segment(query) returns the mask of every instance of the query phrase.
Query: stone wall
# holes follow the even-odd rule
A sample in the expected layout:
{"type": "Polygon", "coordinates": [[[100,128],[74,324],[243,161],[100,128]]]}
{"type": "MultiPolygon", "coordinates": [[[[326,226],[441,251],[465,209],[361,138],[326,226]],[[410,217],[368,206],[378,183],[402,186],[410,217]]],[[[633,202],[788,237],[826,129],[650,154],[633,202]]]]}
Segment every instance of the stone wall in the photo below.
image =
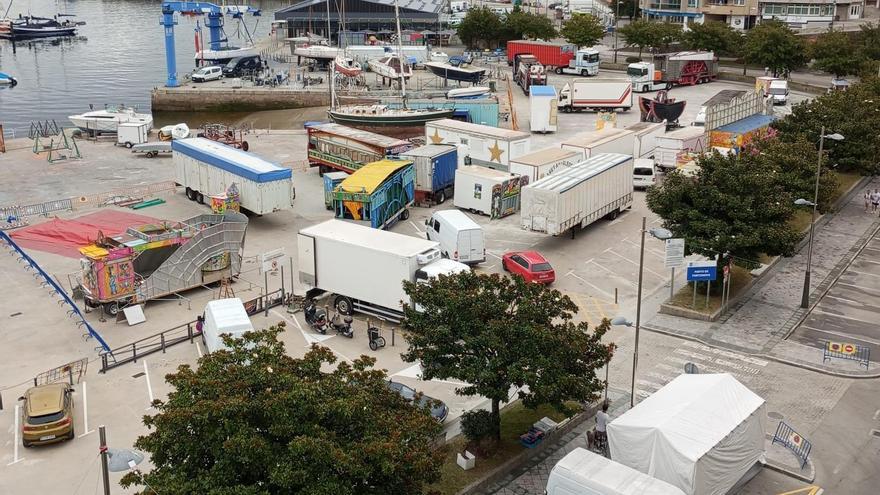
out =
{"type": "Polygon", "coordinates": [[[151,95],[151,106],[153,111],[209,111],[213,112],[252,111],[314,107],[330,107],[330,96],[327,90],[314,91],[272,88],[244,88],[240,89],[224,88],[206,88],[180,87],[178,88],[153,88],[151,95]]]}

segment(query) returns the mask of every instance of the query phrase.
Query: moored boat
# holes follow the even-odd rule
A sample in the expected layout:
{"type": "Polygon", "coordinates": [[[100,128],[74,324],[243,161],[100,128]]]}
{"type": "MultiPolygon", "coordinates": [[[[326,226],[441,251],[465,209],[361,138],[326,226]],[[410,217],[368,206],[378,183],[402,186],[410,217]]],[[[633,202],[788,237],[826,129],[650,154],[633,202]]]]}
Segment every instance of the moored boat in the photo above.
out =
{"type": "Polygon", "coordinates": [[[423,65],[434,74],[445,79],[463,82],[469,82],[474,84],[479,83],[485,77],[486,69],[481,68],[458,66],[454,66],[448,63],[438,62],[427,62],[423,65]]]}
{"type": "Polygon", "coordinates": [[[116,133],[119,123],[140,123],[147,124],[148,128],[152,127],[153,119],[151,114],[137,113],[134,108],[119,106],[117,107],[107,107],[103,110],[91,111],[76,115],[69,116],[68,119],[77,127],[89,133],[95,134],[106,133],[116,133]]]}
{"type": "Polygon", "coordinates": [[[382,77],[394,79],[409,78],[412,76],[412,68],[406,61],[396,54],[390,54],[390,55],[377,59],[370,60],[368,63],[371,71],[382,77]]]}
{"type": "Polygon", "coordinates": [[[377,105],[345,105],[329,110],[328,114],[333,122],[354,127],[364,128],[368,129],[372,127],[399,127],[422,126],[427,122],[451,117],[455,109],[424,109],[392,108],[385,105],[375,104],[377,105]]]}
{"type": "Polygon", "coordinates": [[[471,98],[481,96],[489,93],[491,88],[479,86],[471,86],[473,87],[458,88],[447,91],[447,98],[453,99],[454,98],[471,98]]]}
{"type": "MultiPolygon", "coordinates": [[[[74,21],[67,19],[60,21],[56,18],[48,18],[32,16],[20,16],[16,19],[0,19],[0,38],[16,40],[66,36],[71,36],[75,34],[78,26],[86,24],[84,22],[74,21]]],[[[71,17],[68,14],[63,16],[71,17]]]]}

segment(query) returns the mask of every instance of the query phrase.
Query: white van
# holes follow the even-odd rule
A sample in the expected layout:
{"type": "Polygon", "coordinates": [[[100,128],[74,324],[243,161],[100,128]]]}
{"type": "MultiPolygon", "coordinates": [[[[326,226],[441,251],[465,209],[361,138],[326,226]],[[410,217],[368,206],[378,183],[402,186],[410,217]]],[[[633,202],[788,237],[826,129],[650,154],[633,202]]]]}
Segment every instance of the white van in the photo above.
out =
{"type": "Polygon", "coordinates": [[[484,262],[486,255],[483,231],[480,226],[464,213],[458,210],[444,210],[434,212],[432,216],[426,220],[426,234],[428,239],[440,243],[440,249],[443,256],[462,263],[473,264],[484,262]]]}
{"type": "Polygon", "coordinates": [[[685,495],[682,490],[664,481],[660,480],[582,448],[577,448],[560,460],[551,470],[545,491],[545,495],[667,495],[685,495]]]}
{"type": "Polygon", "coordinates": [[[633,178],[633,185],[634,189],[646,189],[654,185],[656,181],[655,168],[653,159],[634,159],[633,178]]]}
{"type": "Polygon", "coordinates": [[[253,326],[242,301],[238,298],[223,299],[213,300],[207,303],[204,314],[204,320],[202,330],[202,339],[209,353],[228,348],[221,339],[221,334],[229,334],[234,338],[239,338],[246,332],[254,330],[253,326]]]}
{"type": "Polygon", "coordinates": [[[191,78],[193,82],[205,82],[213,80],[219,80],[223,75],[222,71],[222,67],[218,66],[207,66],[209,67],[204,67],[198,70],[192,74],[191,78]]]}

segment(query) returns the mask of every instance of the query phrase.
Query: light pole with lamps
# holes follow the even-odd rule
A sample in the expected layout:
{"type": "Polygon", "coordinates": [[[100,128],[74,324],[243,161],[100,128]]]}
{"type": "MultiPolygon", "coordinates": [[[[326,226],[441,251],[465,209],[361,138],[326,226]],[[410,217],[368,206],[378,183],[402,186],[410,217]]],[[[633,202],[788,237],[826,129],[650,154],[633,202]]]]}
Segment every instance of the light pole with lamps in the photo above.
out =
{"type": "MultiPolygon", "coordinates": [[[[645,239],[645,234],[650,233],[652,237],[662,240],[668,239],[672,237],[672,233],[668,230],[663,228],[653,228],[646,231],[646,216],[642,220],[640,251],[636,314],[635,324],[635,338],[631,387],[631,407],[634,406],[635,388],[635,379],[637,370],[641,306],[642,294],[645,239]]],[[[612,325],[616,325],[633,326],[633,323],[627,320],[623,317],[616,317],[610,321],[612,325]]]]}
{"type": "Polygon", "coordinates": [[[618,33],[619,19],[620,5],[625,2],[618,0],[616,4],[615,16],[614,33],[614,53],[613,62],[616,64],[618,61],[618,33]]]}
{"type": "Polygon", "coordinates": [[[826,135],[824,126],[822,126],[820,136],[815,185],[814,194],[814,201],[809,201],[802,198],[798,199],[794,203],[800,206],[812,206],[812,212],[809,239],[808,254],[803,291],[802,295],[801,308],[809,308],[809,299],[811,275],[811,263],[813,247],[814,233],[814,226],[816,218],[819,188],[823,153],[824,149],[824,140],[827,138],[836,141],[843,141],[845,137],[837,133],[826,135]]]}

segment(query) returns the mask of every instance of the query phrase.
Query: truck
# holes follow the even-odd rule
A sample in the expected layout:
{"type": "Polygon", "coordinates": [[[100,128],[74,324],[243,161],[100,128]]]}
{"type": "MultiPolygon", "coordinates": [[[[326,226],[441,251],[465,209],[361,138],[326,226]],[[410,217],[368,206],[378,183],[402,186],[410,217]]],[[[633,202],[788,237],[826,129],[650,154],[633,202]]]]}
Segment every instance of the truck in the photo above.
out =
{"type": "Polygon", "coordinates": [[[564,74],[579,75],[584,77],[597,75],[599,72],[599,51],[588,47],[588,49],[579,49],[566,66],[559,66],[554,69],[557,74],[564,74]]]}
{"type": "Polygon", "coordinates": [[[627,70],[634,92],[646,92],[664,89],[668,90],[677,85],[693,85],[712,81],[718,77],[718,64],[713,52],[695,51],[687,51],[667,54],[656,55],[652,62],[640,62],[628,64],[627,70]]]}
{"type": "Polygon", "coordinates": [[[175,170],[175,182],[184,187],[187,199],[203,204],[206,196],[226,195],[233,185],[238,190],[240,207],[258,215],[290,209],[293,203],[295,195],[291,170],[263,159],[254,154],[211,140],[197,137],[171,141],[175,170]]]}
{"type": "Polygon", "coordinates": [[[767,89],[764,93],[766,97],[770,99],[774,105],[783,105],[787,104],[789,93],[789,88],[788,81],[783,79],[774,79],[769,82],[767,89]]]}
{"type": "Polygon", "coordinates": [[[233,338],[239,338],[245,333],[254,329],[243,303],[240,298],[229,298],[209,301],[204,309],[204,321],[202,329],[202,339],[208,353],[228,348],[222,340],[221,335],[228,334],[233,338]]]}
{"type": "Polygon", "coordinates": [[[575,448],[556,463],[549,475],[545,491],[545,495],[567,495],[571,494],[592,495],[686,495],[681,489],[666,482],[652,477],[628,466],[619,463],[583,448],[575,448]]]}
{"type": "Polygon", "coordinates": [[[666,123],[640,122],[625,128],[633,133],[633,150],[632,155],[634,159],[645,158],[653,158],[655,150],[657,146],[657,137],[665,134],[666,130],[666,123]]]}
{"type": "Polygon", "coordinates": [[[422,206],[430,206],[444,203],[446,199],[453,196],[454,188],[455,171],[458,165],[458,157],[457,148],[452,145],[439,145],[429,144],[411,150],[402,154],[400,158],[412,161],[415,171],[415,204],[422,206]]]}
{"type": "Polygon", "coordinates": [[[600,218],[615,219],[623,211],[631,207],[633,202],[633,159],[629,154],[603,153],[592,157],[574,166],[543,178],[522,188],[521,227],[525,230],[556,236],[570,232],[573,239],[577,228],[583,229],[600,218]]]}
{"type": "Polygon", "coordinates": [[[399,322],[403,316],[402,304],[411,301],[403,289],[403,282],[425,283],[438,274],[451,274],[469,270],[467,265],[441,257],[439,243],[429,240],[371,228],[339,220],[329,220],[300,230],[297,236],[297,261],[298,278],[305,290],[305,297],[312,298],[328,294],[338,312],[349,315],[356,311],[390,321],[399,322]]]}
{"type": "Polygon", "coordinates": [[[703,127],[690,126],[681,128],[658,137],[654,157],[656,166],[667,169],[674,168],[689,161],[691,155],[697,153],[701,153],[707,150],[708,143],[706,131],[703,127]]]}
{"type": "Polygon", "coordinates": [[[615,128],[605,128],[605,129],[577,134],[561,143],[561,148],[565,150],[570,150],[580,152],[583,160],[587,159],[601,153],[617,153],[630,155],[633,153],[635,136],[633,132],[627,129],[615,128]]]}
{"type": "Polygon", "coordinates": [[[557,128],[558,114],[558,96],[556,90],[553,86],[533,86],[529,88],[529,97],[530,111],[529,115],[530,131],[544,133],[551,132],[556,132],[557,128]]]}
{"type": "Polygon", "coordinates": [[[516,174],[479,166],[474,165],[457,168],[455,175],[455,187],[454,206],[488,216],[493,219],[500,218],[511,214],[519,210],[521,187],[529,182],[527,178],[516,174]]]}
{"type": "Polygon", "coordinates": [[[513,74],[513,81],[520,86],[525,94],[528,94],[529,88],[533,86],[540,86],[547,85],[547,76],[545,68],[533,54],[519,54],[514,57],[513,74]]]}
{"type": "Polygon", "coordinates": [[[336,218],[366,222],[373,228],[382,229],[388,228],[399,220],[406,220],[410,217],[408,207],[414,202],[415,188],[415,173],[411,160],[395,159],[386,159],[370,163],[359,169],[346,178],[333,190],[332,199],[336,218]]]}
{"type": "Polygon", "coordinates": [[[632,84],[626,79],[577,79],[569,83],[566,83],[560,93],[558,108],[565,112],[580,111],[587,109],[598,111],[604,111],[621,109],[627,111],[633,106],[632,84]]]}
{"type": "Polygon", "coordinates": [[[442,119],[425,123],[425,141],[430,144],[444,144],[457,146],[457,156],[459,168],[465,165],[480,165],[507,171],[509,160],[530,152],[530,133],[485,125],[470,123],[452,119],[442,119]]]}
{"type": "Polygon", "coordinates": [[[509,168],[512,173],[516,173],[528,178],[529,182],[533,182],[538,180],[557,171],[569,168],[583,160],[583,152],[555,147],[551,147],[536,151],[511,160],[509,168]]]}
{"type": "MultiPolygon", "coordinates": [[[[572,44],[568,44],[529,40],[512,40],[507,42],[507,53],[508,65],[514,65],[516,56],[522,54],[529,54],[533,56],[544,66],[549,70],[564,67],[569,67],[571,61],[575,56],[578,51],[578,47],[572,44]]],[[[598,57],[596,60],[596,69],[598,72],[598,57]]]]}

